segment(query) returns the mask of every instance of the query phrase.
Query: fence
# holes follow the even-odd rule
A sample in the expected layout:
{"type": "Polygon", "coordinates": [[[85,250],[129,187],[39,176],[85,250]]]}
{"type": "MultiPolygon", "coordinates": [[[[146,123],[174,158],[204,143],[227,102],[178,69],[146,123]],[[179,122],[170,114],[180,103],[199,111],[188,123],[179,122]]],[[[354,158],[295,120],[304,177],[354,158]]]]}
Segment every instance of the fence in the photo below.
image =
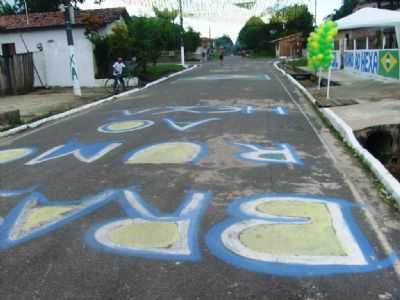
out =
{"type": "Polygon", "coordinates": [[[393,50],[352,50],[344,51],[343,60],[343,65],[345,69],[375,76],[381,76],[385,77],[390,78],[400,79],[400,68],[399,59],[400,57],[398,48],[393,50]]]}
{"type": "Polygon", "coordinates": [[[20,54],[9,57],[0,57],[0,95],[11,94],[20,94],[29,92],[33,89],[34,79],[34,72],[33,57],[32,53],[27,53],[25,54],[20,54]]]}

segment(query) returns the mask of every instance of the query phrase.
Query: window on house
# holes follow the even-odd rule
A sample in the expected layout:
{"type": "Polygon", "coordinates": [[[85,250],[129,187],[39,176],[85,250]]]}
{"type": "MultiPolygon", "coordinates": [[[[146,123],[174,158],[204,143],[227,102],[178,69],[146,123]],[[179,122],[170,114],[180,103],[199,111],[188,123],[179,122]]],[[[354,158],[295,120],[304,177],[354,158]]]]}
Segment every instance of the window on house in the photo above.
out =
{"type": "Polygon", "coordinates": [[[366,37],[360,37],[356,39],[356,43],[357,49],[358,49],[362,50],[367,48],[366,41],[366,37]]]}
{"type": "Polygon", "coordinates": [[[381,49],[382,46],[380,36],[380,32],[378,31],[377,30],[375,34],[370,36],[369,39],[369,48],[372,49],[381,49]]]}
{"type": "Polygon", "coordinates": [[[2,44],[2,52],[3,56],[12,56],[16,54],[16,50],[15,43],[4,43],[6,44],[2,44]]]}
{"type": "Polygon", "coordinates": [[[350,38],[348,39],[347,40],[347,50],[353,50],[354,48],[354,40],[350,38]]]}
{"type": "Polygon", "coordinates": [[[395,31],[394,29],[389,29],[384,31],[385,41],[385,49],[396,49],[397,47],[397,45],[395,31]]]}

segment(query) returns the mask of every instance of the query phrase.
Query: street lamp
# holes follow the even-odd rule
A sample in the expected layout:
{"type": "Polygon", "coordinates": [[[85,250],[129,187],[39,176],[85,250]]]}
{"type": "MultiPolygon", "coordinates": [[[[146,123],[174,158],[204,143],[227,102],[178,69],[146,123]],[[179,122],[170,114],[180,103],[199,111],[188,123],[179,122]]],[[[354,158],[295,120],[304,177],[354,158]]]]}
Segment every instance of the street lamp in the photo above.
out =
{"type": "Polygon", "coordinates": [[[181,64],[184,68],[185,66],[185,61],[184,44],[184,40],[183,36],[184,32],[183,21],[182,2],[182,0],[179,0],[179,4],[180,18],[180,26],[181,28],[180,33],[181,31],[180,36],[181,56],[181,64]]]}

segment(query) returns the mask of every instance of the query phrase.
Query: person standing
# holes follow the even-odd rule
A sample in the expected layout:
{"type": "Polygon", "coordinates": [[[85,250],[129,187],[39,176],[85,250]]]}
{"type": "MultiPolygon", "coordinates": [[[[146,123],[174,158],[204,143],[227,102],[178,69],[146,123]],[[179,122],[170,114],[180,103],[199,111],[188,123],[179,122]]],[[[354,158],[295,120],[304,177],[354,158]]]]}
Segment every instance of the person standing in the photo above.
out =
{"type": "Polygon", "coordinates": [[[219,54],[220,64],[222,66],[224,62],[224,48],[222,47],[221,46],[219,54]]]}
{"type": "Polygon", "coordinates": [[[117,61],[113,64],[113,68],[114,86],[113,84],[114,93],[118,92],[117,91],[116,88],[117,88],[118,80],[121,84],[124,91],[125,89],[125,85],[123,77],[123,72],[125,67],[126,67],[121,57],[118,57],[117,61]]]}

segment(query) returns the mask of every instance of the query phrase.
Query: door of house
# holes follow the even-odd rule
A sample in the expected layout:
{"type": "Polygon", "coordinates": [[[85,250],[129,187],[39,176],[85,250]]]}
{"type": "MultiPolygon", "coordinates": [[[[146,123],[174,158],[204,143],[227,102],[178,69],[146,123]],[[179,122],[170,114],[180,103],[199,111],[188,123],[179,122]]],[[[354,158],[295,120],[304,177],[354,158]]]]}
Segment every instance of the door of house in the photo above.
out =
{"type": "Polygon", "coordinates": [[[3,56],[8,57],[16,55],[16,50],[15,43],[4,43],[6,44],[2,44],[2,52],[3,56]]]}

